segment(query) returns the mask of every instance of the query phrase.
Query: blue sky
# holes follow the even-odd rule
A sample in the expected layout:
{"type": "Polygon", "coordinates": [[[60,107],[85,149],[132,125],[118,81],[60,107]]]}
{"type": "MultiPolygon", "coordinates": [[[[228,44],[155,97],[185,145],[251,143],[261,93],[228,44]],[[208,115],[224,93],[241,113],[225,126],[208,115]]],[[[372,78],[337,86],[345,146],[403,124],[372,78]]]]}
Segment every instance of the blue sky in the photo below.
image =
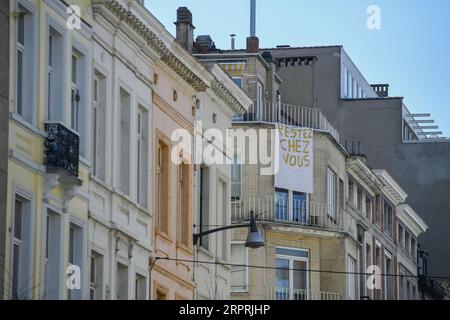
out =
{"type": "MultiPolygon", "coordinates": [[[[284,43],[293,46],[331,45],[343,45],[346,51],[370,83],[390,83],[390,96],[404,96],[407,107],[414,113],[430,113],[445,136],[450,137],[450,0],[444,0],[276,0],[257,0],[257,32],[261,47],[273,47],[284,43]],[[366,25],[368,15],[366,11],[369,5],[377,5],[381,10],[381,30],[369,30],[366,25]]],[[[195,35],[210,34],[218,47],[226,49],[230,47],[230,33],[237,33],[236,48],[245,48],[245,39],[249,33],[249,0],[146,0],[146,6],[166,27],[171,33],[175,34],[176,9],[180,6],[187,6],[193,12],[195,35]]]]}

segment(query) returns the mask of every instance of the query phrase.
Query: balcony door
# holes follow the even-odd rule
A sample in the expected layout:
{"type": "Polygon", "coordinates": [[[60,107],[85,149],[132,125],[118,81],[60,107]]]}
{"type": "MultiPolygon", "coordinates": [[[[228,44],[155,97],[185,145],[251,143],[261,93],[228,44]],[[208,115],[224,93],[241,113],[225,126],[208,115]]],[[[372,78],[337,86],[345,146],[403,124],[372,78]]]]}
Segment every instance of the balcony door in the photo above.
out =
{"type": "Polygon", "coordinates": [[[276,300],[309,300],[309,275],[308,271],[309,265],[309,251],[300,249],[280,248],[276,248],[276,264],[275,293],[276,300]]]}
{"type": "Polygon", "coordinates": [[[310,223],[309,218],[308,211],[307,194],[298,192],[290,191],[283,189],[276,188],[275,193],[275,205],[276,221],[298,223],[302,225],[306,225],[310,223]]]}

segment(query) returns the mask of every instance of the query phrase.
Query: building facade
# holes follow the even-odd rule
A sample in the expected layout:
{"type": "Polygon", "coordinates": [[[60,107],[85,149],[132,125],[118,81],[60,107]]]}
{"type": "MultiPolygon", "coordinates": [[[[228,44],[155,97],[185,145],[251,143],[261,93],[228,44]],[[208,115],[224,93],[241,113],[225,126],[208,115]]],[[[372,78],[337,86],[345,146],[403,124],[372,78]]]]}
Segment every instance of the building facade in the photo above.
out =
{"type": "Polygon", "coordinates": [[[9,47],[9,30],[10,3],[5,1],[0,4],[0,27],[8,36],[3,37],[1,41],[0,58],[0,66],[2,73],[0,80],[0,145],[0,152],[1,156],[0,161],[0,243],[0,299],[3,299],[4,295],[4,282],[5,258],[6,215],[6,204],[7,200],[6,196],[8,163],[8,145],[9,111],[9,67],[8,69],[10,52],[9,47]]]}
{"type": "Polygon", "coordinates": [[[448,215],[442,214],[449,211],[450,203],[447,195],[450,182],[450,173],[448,164],[450,157],[450,139],[443,138],[428,113],[414,114],[409,111],[402,97],[389,97],[389,84],[369,84],[363,74],[353,62],[342,46],[308,47],[284,47],[261,50],[271,52],[277,64],[277,71],[284,80],[279,89],[286,103],[317,107],[322,111],[340,133],[342,144],[356,153],[365,154],[372,167],[385,168],[403,187],[409,195],[410,204],[429,225],[429,230],[420,237],[423,248],[429,251],[430,273],[443,274],[449,269],[450,259],[446,253],[448,251],[449,235],[443,226],[448,224],[448,215]],[[307,60],[313,61],[310,65],[303,62],[307,60]],[[442,239],[445,244],[441,245],[442,239]]]}
{"type": "Polygon", "coordinates": [[[11,299],[82,299],[88,295],[88,265],[86,257],[88,208],[89,204],[88,187],[90,164],[89,133],[89,102],[91,97],[92,33],[91,25],[92,17],[87,1],[80,3],[80,29],[69,30],[65,27],[68,18],[67,5],[60,1],[38,1],[20,0],[11,2],[10,20],[9,105],[8,171],[5,266],[4,297],[11,299]],[[67,276],[74,276],[71,289],[65,286],[67,276]]]}

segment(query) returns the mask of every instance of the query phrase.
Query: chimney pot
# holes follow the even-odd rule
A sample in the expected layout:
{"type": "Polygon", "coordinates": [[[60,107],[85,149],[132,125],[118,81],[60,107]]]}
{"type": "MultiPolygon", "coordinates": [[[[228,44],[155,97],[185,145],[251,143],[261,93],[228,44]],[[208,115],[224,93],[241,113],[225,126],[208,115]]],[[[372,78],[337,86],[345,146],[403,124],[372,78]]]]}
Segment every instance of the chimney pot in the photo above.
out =
{"type": "Polygon", "coordinates": [[[246,52],[249,53],[259,53],[259,38],[257,37],[248,37],[247,39],[246,52]]]}
{"type": "Polygon", "coordinates": [[[176,41],[181,45],[188,51],[191,53],[193,52],[194,34],[194,30],[195,28],[193,24],[193,20],[191,11],[186,7],[179,7],[177,10],[177,21],[175,22],[176,28],[176,41]]]}

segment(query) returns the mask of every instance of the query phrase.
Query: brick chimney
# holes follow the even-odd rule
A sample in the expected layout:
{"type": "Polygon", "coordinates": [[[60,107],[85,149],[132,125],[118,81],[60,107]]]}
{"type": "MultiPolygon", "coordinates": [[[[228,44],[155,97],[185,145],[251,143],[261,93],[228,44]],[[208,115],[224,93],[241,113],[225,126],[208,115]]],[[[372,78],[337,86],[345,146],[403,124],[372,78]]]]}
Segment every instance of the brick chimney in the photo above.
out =
{"type": "Polygon", "coordinates": [[[176,28],[176,41],[185,48],[188,52],[193,53],[194,33],[195,28],[193,24],[192,14],[190,10],[186,7],[179,7],[177,10],[177,21],[175,22],[176,28]]]}
{"type": "Polygon", "coordinates": [[[250,36],[252,37],[247,37],[246,48],[246,52],[249,53],[259,53],[259,38],[255,36],[250,36]]]}

